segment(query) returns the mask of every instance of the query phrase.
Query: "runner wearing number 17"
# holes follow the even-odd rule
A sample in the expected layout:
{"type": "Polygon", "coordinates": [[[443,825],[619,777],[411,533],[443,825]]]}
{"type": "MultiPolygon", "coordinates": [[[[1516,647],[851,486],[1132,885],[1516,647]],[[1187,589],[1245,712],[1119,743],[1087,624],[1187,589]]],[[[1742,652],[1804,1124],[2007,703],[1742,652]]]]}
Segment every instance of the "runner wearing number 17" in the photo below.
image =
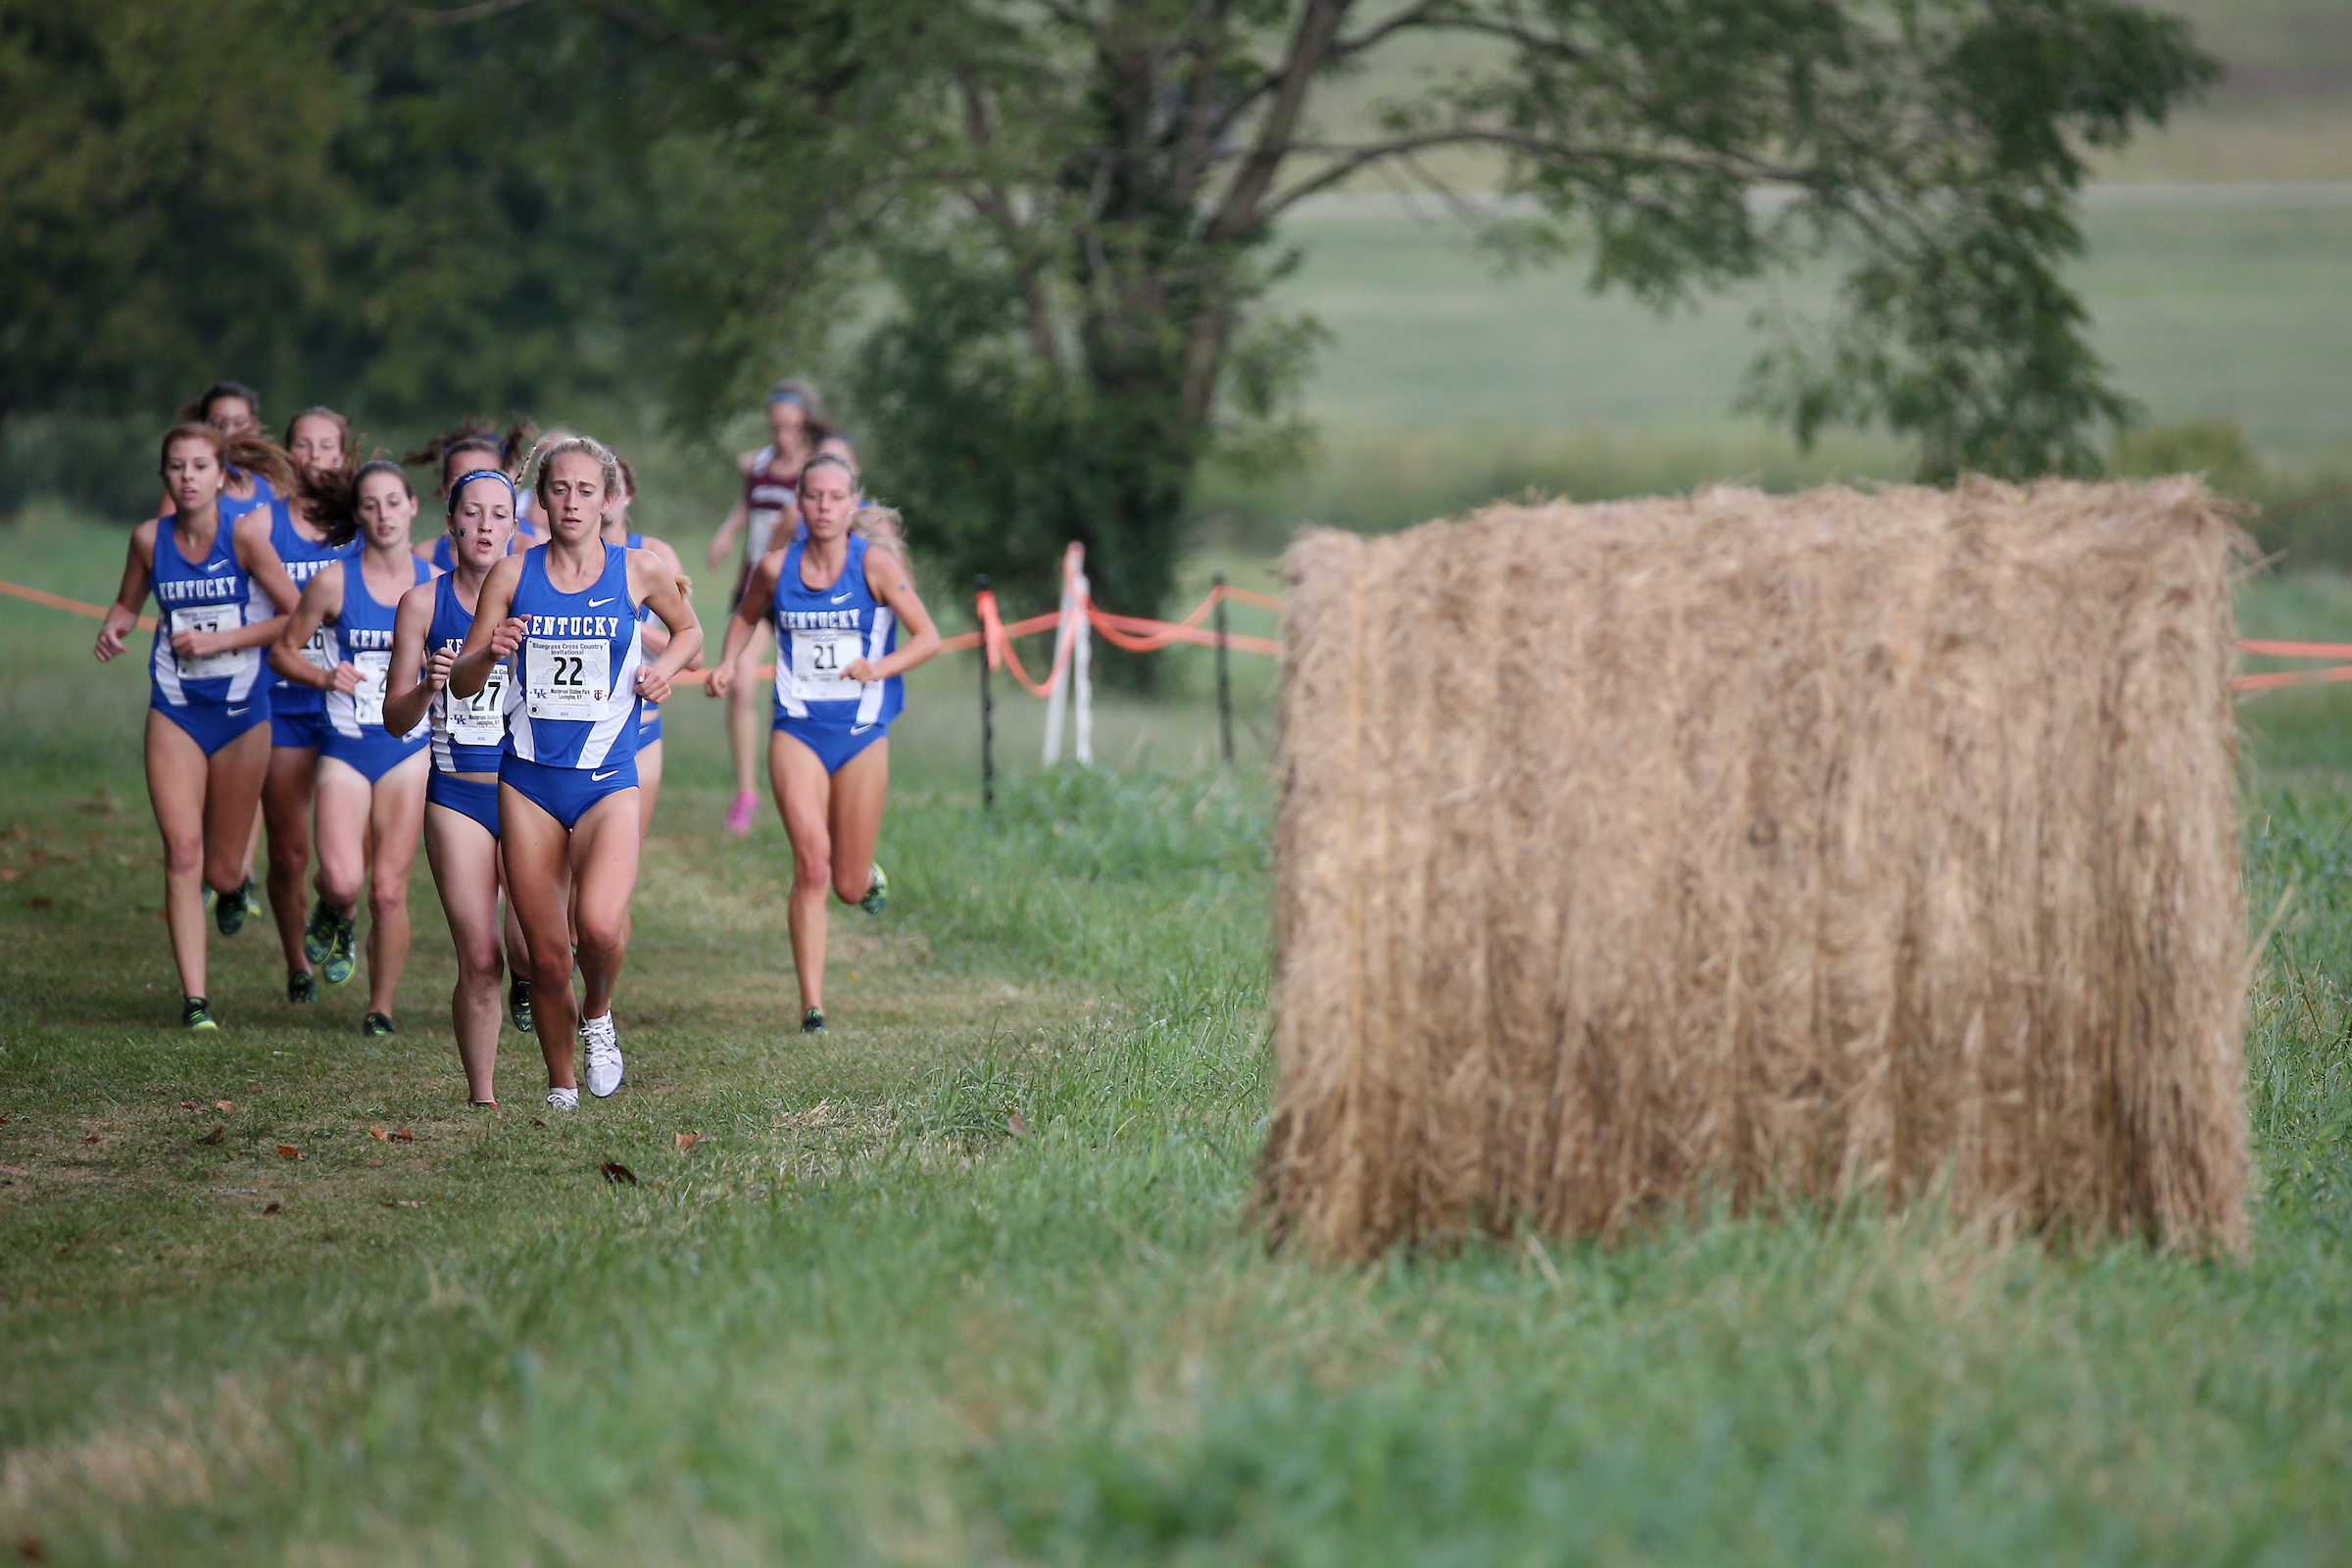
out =
{"type": "Polygon", "coordinates": [[[803,1004],[803,1034],[826,1031],[822,995],[829,894],[877,913],[887,899],[887,879],[872,859],[888,792],[888,725],[904,707],[903,674],[937,654],[941,637],[912,587],[894,514],[884,507],[859,508],[858,476],[848,459],[828,452],[808,462],[797,497],[806,534],[761,559],[726,629],[725,646],[709,678],[709,695],[722,698],[735,671],[734,662],[763,621],[773,621],[778,639],[776,701],[769,751],[771,783],[793,850],[795,866],[788,920],[803,1004]],[[901,621],[911,634],[905,648],[896,643],[901,621]]]}
{"type": "Polygon", "coordinates": [[[703,632],[668,564],[650,552],[607,544],[602,529],[620,483],[614,456],[593,440],[571,437],[551,442],[536,457],[536,495],[553,540],[494,565],[479,592],[473,620],[445,687],[450,700],[466,700],[482,689],[497,662],[510,659],[521,677],[521,705],[511,714],[500,770],[499,825],[507,884],[530,952],[534,1025],[549,1074],[551,1107],[576,1109],[575,1040],[584,1051],[590,1094],[603,1099],[618,1088],[625,1070],[611,1006],[625,949],[642,838],[635,761],[640,698],[659,703],[702,648],[703,632]],[[643,661],[637,609],[648,604],[672,636],[659,660],[643,661]],[[575,946],[585,996],[575,1001],[571,985],[575,946]]]}
{"type": "Polygon", "coordinates": [[[369,1037],[393,1034],[392,1006],[409,947],[408,885],[421,828],[427,766],[424,723],[395,736],[383,723],[397,605],[411,589],[432,578],[433,570],[411,552],[411,528],[418,504],[401,466],[379,460],[363,466],[349,482],[334,474],[318,476],[306,488],[331,541],[360,541],[360,551],[331,562],[312,577],[270,659],[274,668],[290,681],[325,694],[316,790],[319,899],[304,930],[305,953],[330,986],[349,981],[356,965],[356,910],[364,881],[369,895],[368,1005],[361,1030],[369,1037]],[[322,627],[327,631],[327,667],[306,658],[306,646],[322,627]]]}

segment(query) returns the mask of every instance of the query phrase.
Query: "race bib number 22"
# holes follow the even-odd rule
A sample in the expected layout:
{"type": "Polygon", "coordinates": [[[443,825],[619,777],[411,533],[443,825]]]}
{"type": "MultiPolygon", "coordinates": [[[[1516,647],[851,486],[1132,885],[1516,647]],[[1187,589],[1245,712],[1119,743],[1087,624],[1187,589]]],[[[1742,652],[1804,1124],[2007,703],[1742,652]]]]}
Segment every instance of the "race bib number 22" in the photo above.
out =
{"type": "Polygon", "coordinates": [[[525,675],[525,705],[531,718],[564,721],[593,721],[603,717],[610,687],[610,644],[603,639],[530,639],[526,645],[525,675]]]}

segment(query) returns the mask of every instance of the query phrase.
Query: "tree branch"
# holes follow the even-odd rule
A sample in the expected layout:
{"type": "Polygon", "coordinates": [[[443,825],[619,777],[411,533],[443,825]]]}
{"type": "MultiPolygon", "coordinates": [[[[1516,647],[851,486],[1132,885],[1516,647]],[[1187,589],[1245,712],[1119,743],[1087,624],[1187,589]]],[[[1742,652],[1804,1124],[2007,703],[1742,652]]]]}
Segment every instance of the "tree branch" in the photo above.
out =
{"type": "MultiPolygon", "coordinates": [[[[726,60],[764,71],[768,61],[757,51],[726,35],[710,32],[695,32],[679,28],[622,0],[574,0],[585,9],[662,43],[678,44],[714,59],[726,60]]],[[[484,4],[497,4],[500,0],[484,0],[484,4]]]]}
{"type": "Polygon", "coordinates": [[[414,6],[403,7],[404,13],[412,21],[430,25],[458,25],[494,17],[531,4],[534,0],[480,0],[476,3],[440,10],[414,6]]]}
{"type": "MultiPolygon", "coordinates": [[[[1450,0],[1421,0],[1354,38],[1333,41],[1322,60],[1325,67],[1372,49],[1397,31],[1420,27],[1442,28],[1450,24],[1434,19],[1435,14],[1448,4],[1450,0]]],[[[1238,94],[1210,123],[1207,134],[1211,141],[1225,134],[1237,120],[1269,93],[1280,87],[1288,75],[1285,69],[1269,71],[1238,94]]]]}
{"type": "MultiPolygon", "coordinates": [[[[1020,223],[1010,200],[997,179],[975,169],[970,196],[976,210],[995,227],[1012,260],[1021,288],[1031,352],[1048,368],[1057,366],[1056,342],[1042,277],[1043,266],[1020,223]]],[[[986,99],[968,69],[956,72],[957,86],[963,100],[966,136],[983,165],[994,138],[986,99]]]]}
{"type": "Polygon", "coordinates": [[[1308,97],[1314,77],[1353,0],[1309,0],[1298,25],[1275,95],[1253,148],[1235,174],[1223,201],[1204,231],[1210,241],[1228,240],[1257,225],[1264,218],[1258,206],[1277,177],[1308,97]]]}
{"type": "Polygon", "coordinates": [[[1731,159],[1720,163],[1662,154],[1604,153],[1499,127],[1461,126],[1390,139],[1381,143],[1349,145],[1299,141],[1287,144],[1281,152],[1331,156],[1335,163],[1266,199],[1261,216],[1271,219],[1307,196],[1320,192],[1371,165],[1448,145],[1486,145],[1562,162],[1589,162],[1604,156],[1617,164],[1636,163],[1687,173],[1714,174],[1735,173],[1751,180],[1785,182],[1815,188],[1817,180],[1810,171],[1748,159],[1731,159]]]}

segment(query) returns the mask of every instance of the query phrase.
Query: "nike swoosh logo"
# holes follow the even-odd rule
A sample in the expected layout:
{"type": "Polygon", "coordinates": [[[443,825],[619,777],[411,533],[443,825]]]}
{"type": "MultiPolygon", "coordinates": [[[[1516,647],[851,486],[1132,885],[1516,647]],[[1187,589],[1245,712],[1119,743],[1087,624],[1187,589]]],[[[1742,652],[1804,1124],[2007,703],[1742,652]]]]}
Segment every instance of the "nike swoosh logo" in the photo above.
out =
{"type": "Polygon", "coordinates": [[[208,573],[216,572],[224,569],[229,564],[221,561],[207,563],[203,569],[208,573]]]}
{"type": "Polygon", "coordinates": [[[855,591],[835,596],[831,599],[831,603],[838,604],[844,603],[852,596],[855,591]]]}
{"type": "Polygon", "coordinates": [[[618,770],[614,769],[605,773],[592,773],[592,781],[601,782],[616,775],[618,770]]]}
{"type": "Polygon", "coordinates": [[[225,710],[229,715],[234,716],[242,714],[249,710],[249,708],[230,708],[225,710]]]}
{"type": "Polygon", "coordinates": [[[854,735],[860,734],[876,726],[870,724],[858,726],[853,727],[850,733],[854,735]]]}
{"type": "Polygon", "coordinates": [[[600,608],[613,602],[613,597],[601,600],[591,599],[589,602],[591,608],[600,608]]]}

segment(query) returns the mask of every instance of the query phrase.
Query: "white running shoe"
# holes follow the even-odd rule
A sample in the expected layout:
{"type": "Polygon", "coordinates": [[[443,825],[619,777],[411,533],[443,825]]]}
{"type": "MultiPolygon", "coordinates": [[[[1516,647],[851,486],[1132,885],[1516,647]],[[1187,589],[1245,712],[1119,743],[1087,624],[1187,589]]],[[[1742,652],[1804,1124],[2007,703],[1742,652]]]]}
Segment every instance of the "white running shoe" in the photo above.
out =
{"type": "Polygon", "coordinates": [[[600,1018],[584,1019],[580,1027],[580,1040],[586,1052],[586,1081],[589,1092],[598,1099],[607,1098],[613,1094],[622,1082],[624,1068],[623,1057],[617,1043],[616,1030],[612,1014],[608,1013],[600,1018]]]}
{"type": "Polygon", "coordinates": [[[579,1104],[579,1091],[575,1088],[551,1088],[547,1096],[547,1102],[551,1107],[561,1109],[576,1109],[579,1104]]]}

